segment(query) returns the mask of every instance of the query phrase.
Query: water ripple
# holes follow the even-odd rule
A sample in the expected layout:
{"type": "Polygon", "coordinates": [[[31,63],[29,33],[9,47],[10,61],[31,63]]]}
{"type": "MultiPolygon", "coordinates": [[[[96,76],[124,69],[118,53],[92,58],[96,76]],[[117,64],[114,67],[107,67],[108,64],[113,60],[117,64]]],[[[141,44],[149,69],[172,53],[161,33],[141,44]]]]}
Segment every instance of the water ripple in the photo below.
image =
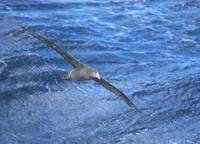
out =
{"type": "Polygon", "coordinates": [[[191,1],[186,0],[176,1],[128,0],[107,1],[91,0],[23,0],[19,1],[13,0],[1,0],[0,5],[0,95],[1,102],[0,115],[0,143],[7,143],[94,143],[146,143],[150,144],[159,143],[167,144],[172,143],[199,143],[199,125],[200,107],[199,103],[200,81],[199,77],[200,63],[199,55],[200,49],[200,19],[199,10],[200,4],[197,0],[191,1]],[[130,99],[134,101],[142,113],[136,113],[130,110],[126,104],[96,83],[91,81],[80,82],[64,81],[62,77],[64,71],[69,71],[72,67],[57,54],[45,45],[21,30],[16,19],[42,34],[46,35],[63,48],[85,63],[94,67],[109,81],[128,95],[130,99]]]}

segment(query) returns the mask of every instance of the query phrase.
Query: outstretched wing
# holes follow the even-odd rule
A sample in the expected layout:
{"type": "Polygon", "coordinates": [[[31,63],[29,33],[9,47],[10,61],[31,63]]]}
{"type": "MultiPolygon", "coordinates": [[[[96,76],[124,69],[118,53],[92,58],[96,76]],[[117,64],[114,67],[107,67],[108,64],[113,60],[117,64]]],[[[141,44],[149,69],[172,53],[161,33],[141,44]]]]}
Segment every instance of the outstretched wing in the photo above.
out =
{"type": "MultiPolygon", "coordinates": [[[[75,68],[83,66],[83,64],[81,63],[71,55],[70,54],[66,52],[56,44],[49,39],[47,37],[43,36],[27,27],[23,26],[21,26],[22,29],[30,34],[37,39],[44,43],[49,47],[56,51],[58,53],[75,68]]],[[[131,107],[137,111],[138,111],[137,107],[133,104],[125,94],[118,89],[102,78],[100,80],[98,79],[93,79],[107,89],[109,90],[118,96],[123,100],[131,107]]]]}
{"type": "Polygon", "coordinates": [[[75,58],[70,54],[66,52],[56,44],[52,41],[46,37],[34,31],[27,27],[23,26],[21,26],[22,29],[30,34],[37,39],[44,43],[49,47],[54,50],[58,53],[68,62],[74,67],[76,67],[74,68],[79,67],[83,65],[75,58]]]}
{"type": "Polygon", "coordinates": [[[121,91],[115,87],[107,81],[102,78],[100,80],[98,79],[93,79],[104,87],[112,92],[116,95],[118,96],[123,100],[131,107],[135,110],[138,111],[139,111],[137,108],[125,94],[121,91]]]}

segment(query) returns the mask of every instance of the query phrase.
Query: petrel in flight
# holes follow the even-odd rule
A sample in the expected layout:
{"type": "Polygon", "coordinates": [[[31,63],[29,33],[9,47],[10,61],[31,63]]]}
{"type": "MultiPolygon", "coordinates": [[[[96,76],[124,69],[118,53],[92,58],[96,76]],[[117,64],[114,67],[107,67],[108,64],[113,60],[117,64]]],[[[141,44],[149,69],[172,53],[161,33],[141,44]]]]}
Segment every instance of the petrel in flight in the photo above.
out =
{"type": "Polygon", "coordinates": [[[60,47],[48,38],[40,34],[25,26],[21,26],[22,30],[27,32],[34,37],[44,43],[49,47],[54,50],[64,58],[64,60],[71,64],[74,68],[72,71],[64,73],[63,79],[68,80],[87,80],[91,79],[95,81],[100,84],[107,89],[112,92],[123,100],[132,108],[137,111],[138,111],[137,107],[133,104],[129,98],[120,90],[115,87],[107,81],[100,76],[99,72],[87,65],[82,63],[70,54],[65,51],[60,47]]]}

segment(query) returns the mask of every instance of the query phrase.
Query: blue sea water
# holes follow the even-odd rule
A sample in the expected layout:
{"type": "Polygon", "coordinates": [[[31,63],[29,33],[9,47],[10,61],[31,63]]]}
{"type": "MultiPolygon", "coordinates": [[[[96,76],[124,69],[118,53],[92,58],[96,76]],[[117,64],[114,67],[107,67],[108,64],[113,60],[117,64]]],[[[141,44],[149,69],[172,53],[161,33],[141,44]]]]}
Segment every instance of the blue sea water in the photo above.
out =
{"type": "Polygon", "coordinates": [[[200,0],[194,0],[103,0],[4,0],[0,0],[0,144],[134,144],[200,144],[200,0]],[[93,81],[75,82],[62,80],[63,71],[68,71],[73,68],[62,59],[59,55],[37,40],[21,30],[17,21],[26,24],[36,31],[47,36],[82,62],[90,65],[99,71],[103,77],[127,94],[132,101],[137,105],[141,112],[135,112],[117,97],[93,81]]]}

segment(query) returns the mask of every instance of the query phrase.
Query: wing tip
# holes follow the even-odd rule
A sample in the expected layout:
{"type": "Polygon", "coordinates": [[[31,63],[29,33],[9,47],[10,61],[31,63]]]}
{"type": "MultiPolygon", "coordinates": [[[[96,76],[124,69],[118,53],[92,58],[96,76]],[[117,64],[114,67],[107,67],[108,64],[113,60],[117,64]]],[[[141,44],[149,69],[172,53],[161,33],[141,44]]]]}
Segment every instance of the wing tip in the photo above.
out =
{"type": "Polygon", "coordinates": [[[141,111],[130,101],[126,103],[134,110],[134,111],[139,112],[141,111]]]}

